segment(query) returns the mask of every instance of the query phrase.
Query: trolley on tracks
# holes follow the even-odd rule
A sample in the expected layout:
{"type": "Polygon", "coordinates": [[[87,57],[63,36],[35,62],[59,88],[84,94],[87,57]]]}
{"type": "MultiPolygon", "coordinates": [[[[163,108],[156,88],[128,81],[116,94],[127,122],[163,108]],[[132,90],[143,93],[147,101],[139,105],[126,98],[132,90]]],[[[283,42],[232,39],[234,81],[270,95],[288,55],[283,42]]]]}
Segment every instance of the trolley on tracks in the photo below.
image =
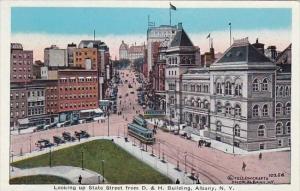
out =
{"type": "Polygon", "coordinates": [[[143,143],[148,144],[153,144],[155,141],[155,137],[154,139],[152,130],[145,128],[139,125],[134,123],[130,123],[129,125],[128,123],[128,134],[133,137],[137,139],[143,143]]]}

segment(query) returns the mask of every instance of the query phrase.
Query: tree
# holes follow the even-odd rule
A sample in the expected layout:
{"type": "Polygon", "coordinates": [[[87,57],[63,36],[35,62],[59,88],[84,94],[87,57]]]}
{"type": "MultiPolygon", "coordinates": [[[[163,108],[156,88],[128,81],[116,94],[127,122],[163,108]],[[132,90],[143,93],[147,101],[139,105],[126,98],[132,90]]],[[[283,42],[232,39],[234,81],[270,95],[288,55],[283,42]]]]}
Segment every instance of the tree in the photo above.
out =
{"type": "Polygon", "coordinates": [[[144,58],[138,58],[133,61],[133,65],[136,70],[140,72],[142,72],[142,67],[144,63],[144,58]]]}
{"type": "Polygon", "coordinates": [[[113,66],[118,69],[120,69],[128,67],[130,62],[128,59],[120,59],[122,60],[117,60],[113,61],[113,66]]]}

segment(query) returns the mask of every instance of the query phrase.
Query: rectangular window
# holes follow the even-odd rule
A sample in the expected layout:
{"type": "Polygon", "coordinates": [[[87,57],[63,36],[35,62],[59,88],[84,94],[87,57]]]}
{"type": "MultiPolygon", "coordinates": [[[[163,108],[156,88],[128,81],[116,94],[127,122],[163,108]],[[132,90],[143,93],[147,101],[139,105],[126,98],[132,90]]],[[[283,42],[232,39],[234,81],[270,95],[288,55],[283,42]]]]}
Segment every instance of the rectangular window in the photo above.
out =
{"type": "Polygon", "coordinates": [[[278,146],[281,147],[282,145],[282,140],[278,140],[278,146]]]}
{"type": "Polygon", "coordinates": [[[262,143],[260,144],[259,145],[259,149],[261,150],[265,149],[265,145],[262,143]]]}

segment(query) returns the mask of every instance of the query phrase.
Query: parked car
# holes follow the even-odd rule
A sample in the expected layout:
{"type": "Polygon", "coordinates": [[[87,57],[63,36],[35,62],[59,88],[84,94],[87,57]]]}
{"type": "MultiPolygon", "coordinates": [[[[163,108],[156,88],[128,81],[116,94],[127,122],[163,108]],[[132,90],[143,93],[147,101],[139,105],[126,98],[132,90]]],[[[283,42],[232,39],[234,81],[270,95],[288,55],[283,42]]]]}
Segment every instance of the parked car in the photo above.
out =
{"type": "Polygon", "coordinates": [[[66,141],[75,141],[76,140],[75,137],[71,136],[71,133],[67,132],[63,132],[62,135],[63,139],[66,141]]]}
{"type": "Polygon", "coordinates": [[[61,144],[65,143],[65,140],[62,138],[58,136],[53,136],[53,142],[58,145],[61,144]]]}
{"type": "Polygon", "coordinates": [[[77,139],[87,138],[91,136],[85,131],[80,130],[82,131],[79,132],[75,131],[75,135],[77,139]]]}
{"type": "Polygon", "coordinates": [[[40,139],[42,140],[38,140],[36,144],[37,147],[41,149],[53,146],[55,145],[48,140],[49,139],[40,139]]]}
{"type": "Polygon", "coordinates": [[[129,92],[132,94],[134,94],[134,91],[129,92]]]}

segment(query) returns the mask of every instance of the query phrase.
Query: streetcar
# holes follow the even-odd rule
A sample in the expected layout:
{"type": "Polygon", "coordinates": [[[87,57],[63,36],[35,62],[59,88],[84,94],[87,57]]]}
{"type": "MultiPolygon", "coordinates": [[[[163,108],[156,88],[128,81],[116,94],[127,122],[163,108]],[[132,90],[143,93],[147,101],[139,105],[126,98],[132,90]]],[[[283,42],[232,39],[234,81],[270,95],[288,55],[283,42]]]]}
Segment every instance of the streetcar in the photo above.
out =
{"type": "Polygon", "coordinates": [[[155,137],[154,139],[152,130],[146,128],[135,123],[131,123],[129,124],[128,125],[128,134],[133,137],[137,139],[143,143],[148,144],[153,144],[155,141],[155,137]]]}
{"type": "Polygon", "coordinates": [[[142,115],[137,115],[139,116],[135,116],[133,120],[133,122],[145,128],[147,127],[147,122],[142,115]]]}

